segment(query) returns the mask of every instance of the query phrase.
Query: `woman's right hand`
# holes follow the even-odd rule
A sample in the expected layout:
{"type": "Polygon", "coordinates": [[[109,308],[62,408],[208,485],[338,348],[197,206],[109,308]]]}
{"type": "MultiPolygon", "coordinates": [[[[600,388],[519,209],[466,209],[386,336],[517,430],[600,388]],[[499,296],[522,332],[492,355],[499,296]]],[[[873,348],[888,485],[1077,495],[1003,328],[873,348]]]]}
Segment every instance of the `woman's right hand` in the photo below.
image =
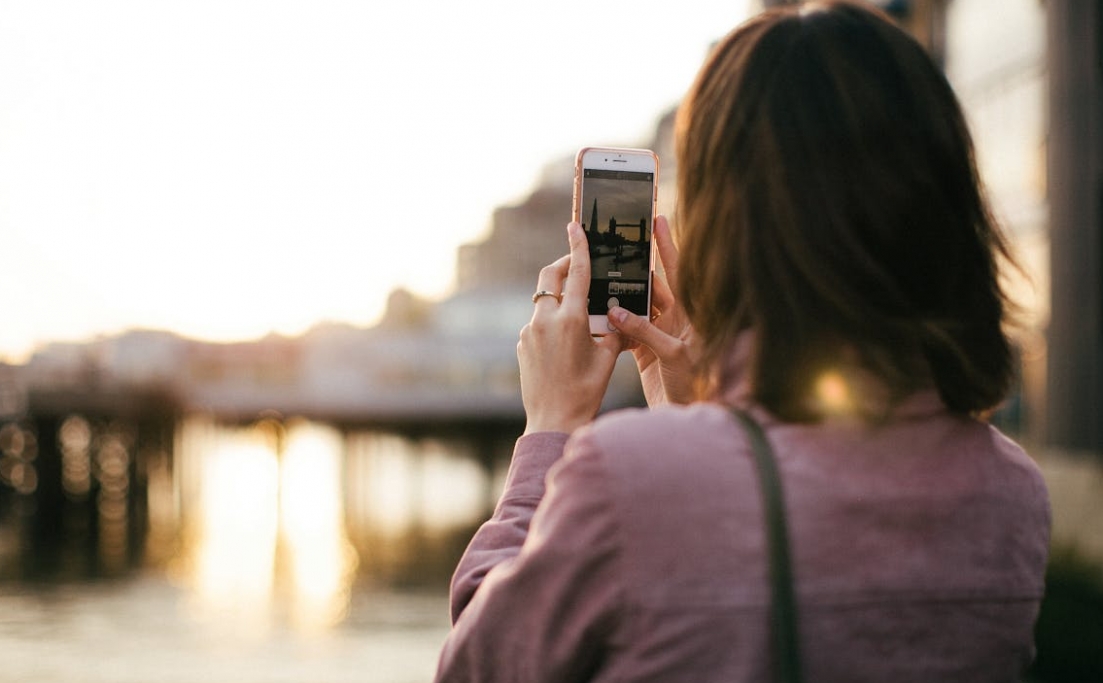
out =
{"type": "Polygon", "coordinates": [[[618,356],[623,348],[623,339],[618,335],[591,336],[587,306],[590,277],[590,264],[586,236],[580,224],[573,222],[567,226],[571,254],[542,269],[539,276],[532,320],[522,329],[517,349],[520,368],[521,392],[526,415],[525,434],[540,431],[570,432],[593,419],[600,407],[618,356]]]}
{"type": "MultiPolygon", "coordinates": [[[[609,311],[609,320],[619,333],[632,342],[632,352],[637,362],[646,399],[651,407],[666,403],[686,404],[696,397],[694,378],[694,365],[698,355],[697,338],[682,307],[677,301],[668,283],[654,276],[652,290],[652,306],[654,313],[651,321],[617,306],[609,311]]],[[[678,254],[671,236],[667,219],[659,215],[655,221],[653,237],[668,281],[677,282],[678,254]]]]}

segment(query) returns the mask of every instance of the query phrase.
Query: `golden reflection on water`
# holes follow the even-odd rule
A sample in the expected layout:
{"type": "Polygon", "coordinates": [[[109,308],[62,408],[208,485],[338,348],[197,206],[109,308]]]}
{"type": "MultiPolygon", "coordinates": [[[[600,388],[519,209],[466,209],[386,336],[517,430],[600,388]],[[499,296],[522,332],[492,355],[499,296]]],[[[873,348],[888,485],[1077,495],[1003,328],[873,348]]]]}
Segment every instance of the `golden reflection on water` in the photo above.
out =
{"type": "Polygon", "coordinates": [[[180,498],[186,523],[185,578],[192,590],[192,605],[197,616],[244,635],[263,635],[283,613],[296,630],[308,632],[324,629],[342,620],[347,608],[355,558],[342,521],[341,440],[337,431],[310,423],[296,423],[286,428],[268,421],[249,428],[229,428],[199,421],[185,425],[181,446],[180,498]]]}
{"type": "Polygon", "coordinates": [[[492,505],[504,483],[504,476],[493,488],[478,464],[458,444],[429,439],[412,442],[399,436],[384,434],[360,434],[353,437],[349,450],[350,519],[368,526],[383,538],[397,538],[416,529],[437,532],[481,521],[489,512],[488,503],[492,505]]]}
{"type": "Polygon", "coordinates": [[[279,464],[275,453],[266,442],[264,435],[253,431],[240,430],[223,435],[213,448],[200,452],[198,511],[194,545],[190,552],[195,606],[201,615],[218,619],[225,625],[238,627],[242,630],[266,630],[271,614],[278,518],[279,464]]]}
{"type": "Polygon", "coordinates": [[[228,630],[249,638],[263,636],[275,627],[289,626],[298,633],[319,633],[339,623],[347,616],[353,585],[358,574],[397,581],[452,568],[450,533],[469,530],[487,515],[499,479],[476,459],[478,444],[455,439],[409,438],[374,432],[343,432],[316,422],[263,420],[248,427],[230,427],[213,420],[191,417],[179,427],[171,477],[153,478],[161,471],[150,465],[151,536],[175,508],[183,544],[175,554],[173,574],[187,586],[193,615],[221,633],[228,630]]]}
{"type": "Polygon", "coordinates": [[[302,630],[312,631],[336,624],[345,616],[349,600],[349,589],[357,561],[355,552],[348,540],[344,522],[343,508],[340,435],[334,430],[317,425],[304,423],[290,428],[282,460],[280,508],[281,516],[281,537],[285,542],[288,556],[293,599],[291,613],[292,620],[302,630]]]}

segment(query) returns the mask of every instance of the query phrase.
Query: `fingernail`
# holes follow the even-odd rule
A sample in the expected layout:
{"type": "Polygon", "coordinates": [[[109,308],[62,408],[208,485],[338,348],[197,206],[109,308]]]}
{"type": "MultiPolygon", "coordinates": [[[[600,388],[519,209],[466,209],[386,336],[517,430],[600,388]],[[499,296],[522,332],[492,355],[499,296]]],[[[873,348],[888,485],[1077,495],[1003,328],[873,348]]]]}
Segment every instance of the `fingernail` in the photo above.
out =
{"type": "Polygon", "coordinates": [[[623,323],[627,319],[628,313],[626,309],[619,307],[614,307],[609,310],[609,315],[613,317],[616,321],[623,323]]]}

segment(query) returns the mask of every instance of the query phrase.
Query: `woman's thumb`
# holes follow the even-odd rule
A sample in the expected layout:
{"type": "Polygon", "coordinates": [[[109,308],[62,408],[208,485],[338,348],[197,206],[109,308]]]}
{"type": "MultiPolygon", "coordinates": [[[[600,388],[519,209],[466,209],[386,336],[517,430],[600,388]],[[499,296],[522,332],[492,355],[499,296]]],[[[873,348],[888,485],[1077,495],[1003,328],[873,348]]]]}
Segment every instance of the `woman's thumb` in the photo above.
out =
{"type": "Polygon", "coordinates": [[[619,333],[640,343],[650,348],[661,358],[668,343],[674,340],[656,327],[647,319],[632,313],[621,307],[614,307],[609,310],[608,315],[609,320],[619,333]]]}

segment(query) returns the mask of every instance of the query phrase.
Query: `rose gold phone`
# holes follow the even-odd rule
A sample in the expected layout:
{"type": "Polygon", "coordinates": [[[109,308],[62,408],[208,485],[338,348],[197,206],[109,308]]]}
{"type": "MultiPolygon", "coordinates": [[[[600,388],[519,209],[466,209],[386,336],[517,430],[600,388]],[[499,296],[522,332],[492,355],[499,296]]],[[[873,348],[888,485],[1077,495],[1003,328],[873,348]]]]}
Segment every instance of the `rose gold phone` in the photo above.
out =
{"type": "Polygon", "coordinates": [[[619,305],[638,315],[649,316],[651,308],[651,286],[653,267],[652,228],[657,204],[658,159],[653,150],[591,147],[580,150],[576,158],[573,200],[573,220],[582,224],[589,244],[591,271],[588,308],[591,334],[603,335],[614,330],[607,320],[608,309],[619,305]]]}

